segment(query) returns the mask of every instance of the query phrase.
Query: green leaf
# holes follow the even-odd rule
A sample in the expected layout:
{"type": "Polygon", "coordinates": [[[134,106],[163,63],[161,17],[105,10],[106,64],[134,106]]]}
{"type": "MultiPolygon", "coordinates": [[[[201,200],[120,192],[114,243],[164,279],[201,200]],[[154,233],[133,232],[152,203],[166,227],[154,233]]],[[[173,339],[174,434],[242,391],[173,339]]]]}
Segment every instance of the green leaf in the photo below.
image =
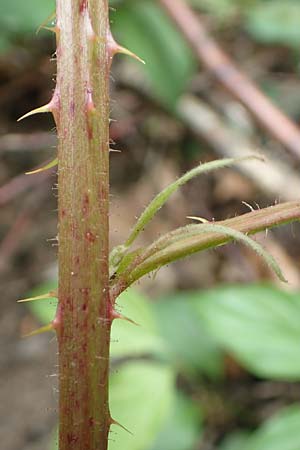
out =
{"type": "Polygon", "coordinates": [[[157,328],[153,307],[149,301],[135,290],[130,289],[124,292],[117,300],[121,314],[136,322],[138,326],[124,320],[115,320],[112,327],[111,355],[115,357],[136,356],[152,354],[160,355],[164,353],[166,349],[164,341],[159,335],[157,328]]]}
{"type": "Polygon", "coordinates": [[[120,368],[117,373],[111,375],[110,392],[110,409],[113,418],[129,430],[131,434],[119,427],[113,426],[110,436],[109,450],[146,450],[151,446],[170,413],[174,396],[174,377],[172,371],[168,367],[147,362],[141,362],[137,363],[128,363],[120,368]]]}
{"type": "Polygon", "coordinates": [[[299,25],[300,21],[300,5],[298,0],[274,0],[266,2],[261,2],[252,8],[249,8],[246,27],[253,37],[259,41],[267,43],[281,43],[290,46],[294,48],[298,48],[300,44],[300,29],[299,25]]]}
{"type": "Polygon", "coordinates": [[[147,77],[153,90],[154,96],[163,102],[168,107],[173,108],[179,95],[182,93],[195,70],[196,65],[191,51],[183,38],[171,21],[157,4],[151,0],[133,0],[135,1],[125,2],[118,7],[116,14],[111,15],[113,30],[118,39],[122,45],[128,48],[146,61],[146,65],[138,69],[144,70],[147,77]]]}
{"type": "Polygon", "coordinates": [[[181,394],[177,393],[171,414],[163,428],[156,438],[154,445],[149,448],[151,450],[191,450],[196,448],[196,443],[200,440],[202,432],[202,415],[199,406],[189,399],[181,394]]]}
{"type": "Polygon", "coordinates": [[[201,293],[196,308],[198,313],[206,325],[207,330],[219,343],[225,350],[233,354],[237,360],[253,373],[259,376],[273,379],[294,380],[300,380],[300,299],[299,294],[287,293],[266,285],[252,285],[248,286],[226,286],[201,293]]]}
{"type": "Polygon", "coordinates": [[[0,0],[0,7],[1,13],[0,20],[1,32],[10,35],[12,34],[35,33],[41,23],[45,21],[50,14],[55,10],[55,0],[28,0],[24,1],[16,0],[0,0]]]}
{"type": "Polygon", "coordinates": [[[245,450],[299,450],[300,442],[299,435],[300,413],[300,406],[297,404],[284,409],[270,419],[258,430],[253,435],[245,447],[245,450]]]}
{"type": "Polygon", "coordinates": [[[229,436],[219,448],[219,450],[299,450],[299,436],[300,408],[298,404],[287,407],[283,409],[268,420],[249,437],[249,435],[244,434],[229,436]]]}
{"type": "Polygon", "coordinates": [[[219,379],[223,374],[223,364],[221,352],[214,339],[204,329],[203,322],[197,315],[195,311],[194,304],[199,298],[199,293],[187,291],[179,294],[173,294],[154,303],[156,317],[161,335],[166,339],[171,360],[180,371],[187,372],[192,375],[198,375],[200,372],[214,379],[219,379]]]}

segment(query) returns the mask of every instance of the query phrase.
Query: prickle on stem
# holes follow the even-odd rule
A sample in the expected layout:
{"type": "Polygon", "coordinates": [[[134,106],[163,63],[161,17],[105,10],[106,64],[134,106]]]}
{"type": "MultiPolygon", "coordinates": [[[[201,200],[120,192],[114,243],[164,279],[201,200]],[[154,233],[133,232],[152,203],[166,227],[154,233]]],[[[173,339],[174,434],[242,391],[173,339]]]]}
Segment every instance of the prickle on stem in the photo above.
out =
{"type": "Polygon", "coordinates": [[[113,320],[116,319],[124,320],[134,325],[139,326],[141,326],[138,323],[131,319],[125,316],[118,312],[114,309],[113,308],[111,315],[111,316],[113,320]]]}
{"type": "Polygon", "coordinates": [[[135,59],[143,64],[146,64],[144,60],[134,53],[126,48],[118,44],[113,37],[110,31],[109,32],[107,38],[107,42],[109,53],[111,60],[112,60],[115,55],[119,53],[119,54],[123,54],[131,57],[135,59]]]}
{"type": "Polygon", "coordinates": [[[18,303],[21,303],[35,301],[40,300],[53,298],[57,298],[58,296],[58,295],[57,291],[53,290],[54,291],[49,291],[48,293],[40,295],[33,297],[22,299],[18,300],[18,303]]]}
{"type": "Polygon", "coordinates": [[[24,174],[28,175],[31,175],[43,172],[58,165],[58,158],[55,158],[55,159],[46,164],[39,168],[29,171],[24,174]]]}
{"type": "Polygon", "coordinates": [[[29,333],[22,336],[24,338],[31,337],[45,333],[51,331],[55,331],[55,328],[53,323],[51,321],[51,323],[45,326],[39,328],[29,333]]]}

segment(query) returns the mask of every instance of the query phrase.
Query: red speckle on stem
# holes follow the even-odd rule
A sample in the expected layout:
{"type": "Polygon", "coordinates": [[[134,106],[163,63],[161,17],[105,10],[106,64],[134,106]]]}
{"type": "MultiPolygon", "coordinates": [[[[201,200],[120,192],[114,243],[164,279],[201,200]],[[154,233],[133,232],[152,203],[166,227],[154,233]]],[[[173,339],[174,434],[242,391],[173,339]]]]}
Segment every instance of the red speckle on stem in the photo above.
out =
{"type": "Polygon", "coordinates": [[[82,205],[82,212],[85,217],[88,215],[90,202],[89,197],[87,193],[85,193],[83,198],[82,205]]]}
{"type": "Polygon", "coordinates": [[[81,288],[80,291],[84,297],[84,302],[81,307],[81,308],[83,312],[87,311],[88,307],[88,302],[90,290],[89,288],[81,288]]]}
{"type": "Polygon", "coordinates": [[[69,445],[74,444],[77,442],[78,442],[78,436],[76,436],[76,435],[72,433],[68,433],[67,436],[67,440],[69,445]]]}
{"type": "Polygon", "coordinates": [[[88,288],[81,288],[80,291],[83,295],[87,296],[90,292],[90,289],[88,288]]]}
{"type": "Polygon", "coordinates": [[[71,99],[70,106],[70,113],[72,117],[74,117],[75,109],[75,102],[72,100],[71,99]]]}
{"type": "Polygon", "coordinates": [[[89,122],[88,121],[87,128],[88,139],[91,140],[93,139],[93,129],[89,122]]]}
{"type": "Polygon", "coordinates": [[[91,417],[89,419],[89,425],[90,427],[94,426],[94,422],[95,424],[94,420],[94,419],[95,418],[91,417]]]}
{"type": "Polygon", "coordinates": [[[61,300],[59,304],[60,304],[61,308],[61,311],[63,311],[66,305],[67,306],[70,308],[72,307],[72,300],[71,296],[66,296],[65,299],[61,300]]]}
{"type": "Polygon", "coordinates": [[[103,199],[105,199],[107,194],[107,188],[104,184],[100,183],[99,187],[98,196],[100,204],[102,201],[103,203],[103,199]]]}
{"type": "Polygon", "coordinates": [[[93,138],[93,114],[96,112],[95,107],[92,96],[92,92],[91,88],[88,88],[87,91],[86,109],[87,119],[87,132],[89,140],[92,140],[93,138]]]}
{"type": "MultiPolygon", "coordinates": [[[[87,350],[88,347],[86,342],[83,342],[81,347],[82,349],[83,354],[86,354],[87,350]]],[[[80,364],[79,364],[83,369],[85,365],[85,362],[84,361],[80,361],[80,364]]]]}
{"type": "Polygon", "coordinates": [[[87,231],[85,235],[86,240],[90,243],[94,243],[96,241],[96,237],[92,232],[88,231],[87,231]]]}
{"type": "Polygon", "coordinates": [[[79,9],[80,13],[82,13],[87,9],[88,5],[88,0],[81,0],[80,4],[80,8],[79,9]]]}

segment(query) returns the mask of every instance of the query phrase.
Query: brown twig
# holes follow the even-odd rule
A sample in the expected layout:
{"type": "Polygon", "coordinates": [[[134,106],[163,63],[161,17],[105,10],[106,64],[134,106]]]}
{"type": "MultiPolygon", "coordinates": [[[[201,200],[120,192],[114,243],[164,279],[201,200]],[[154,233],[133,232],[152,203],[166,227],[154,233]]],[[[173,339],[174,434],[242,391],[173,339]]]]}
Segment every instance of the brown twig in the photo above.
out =
{"type": "Polygon", "coordinates": [[[206,29],[200,18],[196,16],[188,5],[183,0],[159,0],[161,4],[172,19],[181,31],[199,59],[223,85],[247,107],[268,131],[295,157],[300,161],[300,131],[297,126],[266,97],[253,82],[248,79],[246,75],[241,72],[230,58],[224,52],[210,35],[206,29]]]}

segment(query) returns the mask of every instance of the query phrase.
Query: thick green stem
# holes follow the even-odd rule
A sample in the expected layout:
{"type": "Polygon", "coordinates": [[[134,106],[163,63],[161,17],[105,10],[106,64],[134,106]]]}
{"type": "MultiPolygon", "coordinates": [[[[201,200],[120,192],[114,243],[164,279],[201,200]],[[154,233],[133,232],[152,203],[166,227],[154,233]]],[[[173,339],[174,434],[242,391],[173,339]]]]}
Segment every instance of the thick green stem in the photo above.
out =
{"type": "Polygon", "coordinates": [[[59,350],[59,450],[106,450],[109,429],[112,422],[108,404],[108,383],[110,331],[113,316],[109,298],[108,279],[109,134],[109,70],[111,59],[109,44],[107,39],[109,35],[108,0],[57,0],[57,85],[51,105],[57,124],[59,144],[58,148],[59,226],[59,306],[54,325],[57,331],[59,350]]]}

